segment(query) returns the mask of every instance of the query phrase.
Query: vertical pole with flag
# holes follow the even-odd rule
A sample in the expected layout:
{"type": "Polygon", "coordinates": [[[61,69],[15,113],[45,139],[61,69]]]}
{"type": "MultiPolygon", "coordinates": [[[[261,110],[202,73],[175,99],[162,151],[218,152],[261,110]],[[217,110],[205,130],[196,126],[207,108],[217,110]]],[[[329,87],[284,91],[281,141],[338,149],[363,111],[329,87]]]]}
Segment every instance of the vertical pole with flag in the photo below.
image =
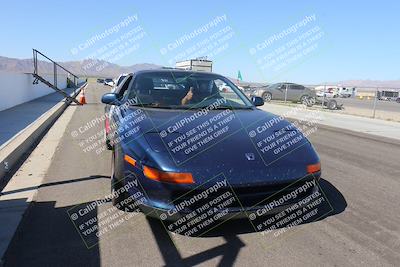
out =
{"type": "Polygon", "coordinates": [[[238,70],[237,78],[237,82],[239,85],[240,81],[242,81],[242,76],[240,70],[238,70]]]}

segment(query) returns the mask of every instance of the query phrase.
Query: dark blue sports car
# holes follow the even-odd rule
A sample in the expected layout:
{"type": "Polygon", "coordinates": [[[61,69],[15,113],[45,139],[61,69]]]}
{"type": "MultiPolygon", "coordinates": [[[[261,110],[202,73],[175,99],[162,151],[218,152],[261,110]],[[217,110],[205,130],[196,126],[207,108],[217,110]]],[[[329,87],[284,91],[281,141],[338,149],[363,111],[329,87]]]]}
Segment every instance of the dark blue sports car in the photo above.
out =
{"type": "Polygon", "coordinates": [[[216,220],[232,216],[242,216],[255,211],[259,214],[275,213],[318,192],[317,182],[321,174],[319,158],[303,131],[295,124],[273,114],[261,110],[256,107],[264,104],[260,97],[254,97],[250,100],[227,78],[213,73],[197,72],[169,69],[138,71],[129,75],[116,89],[114,93],[105,94],[101,101],[112,106],[106,117],[106,131],[108,143],[112,150],[112,188],[113,204],[119,208],[127,207],[138,208],[149,216],[156,217],[166,221],[193,221],[190,225],[206,221],[207,216],[216,220]]]}

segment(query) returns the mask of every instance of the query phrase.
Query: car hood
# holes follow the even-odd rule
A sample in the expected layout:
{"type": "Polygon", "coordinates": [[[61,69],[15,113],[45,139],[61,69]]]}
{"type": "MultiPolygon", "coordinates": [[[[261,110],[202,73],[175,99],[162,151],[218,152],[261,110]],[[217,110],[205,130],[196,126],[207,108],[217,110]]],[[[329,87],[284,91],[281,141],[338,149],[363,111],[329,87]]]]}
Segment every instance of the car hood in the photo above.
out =
{"type": "MultiPolygon", "coordinates": [[[[248,110],[214,110],[200,116],[189,122],[186,118],[193,118],[199,110],[173,110],[148,108],[143,110],[146,117],[138,124],[140,128],[139,132],[124,141],[126,149],[132,149],[138,153],[138,145],[142,154],[143,164],[167,171],[184,172],[192,173],[197,183],[203,183],[211,179],[218,174],[226,177],[228,181],[236,186],[245,186],[249,183],[270,184],[288,182],[307,176],[306,165],[315,163],[319,161],[318,157],[312,146],[305,137],[294,145],[279,153],[273,153],[279,146],[272,147],[267,153],[264,146],[259,146],[260,142],[271,146],[274,141],[266,142],[265,138],[273,135],[280,131],[287,133],[293,133],[293,137],[303,135],[287,121],[273,114],[256,109],[248,110]],[[270,126],[252,139],[252,132],[256,132],[265,125],[270,126]],[[214,130],[204,135],[199,134],[210,127],[210,120],[214,130]],[[205,138],[212,135],[216,136],[207,142],[200,142],[206,140],[205,138]],[[201,140],[194,136],[203,136],[201,140]],[[185,141],[176,141],[184,137],[185,141]],[[277,122],[271,125],[271,121],[277,122]]],[[[125,115],[133,114],[138,109],[132,108],[125,115]]]]}

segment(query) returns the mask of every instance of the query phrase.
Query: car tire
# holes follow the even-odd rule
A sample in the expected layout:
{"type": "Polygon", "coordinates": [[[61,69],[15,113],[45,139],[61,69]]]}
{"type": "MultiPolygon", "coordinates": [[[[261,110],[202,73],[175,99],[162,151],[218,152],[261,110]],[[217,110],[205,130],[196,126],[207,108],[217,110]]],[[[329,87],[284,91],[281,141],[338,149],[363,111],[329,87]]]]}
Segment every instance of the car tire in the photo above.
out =
{"type": "Polygon", "coordinates": [[[311,107],[313,104],[311,100],[312,98],[307,95],[303,95],[300,99],[300,102],[305,105],[309,107],[311,107]]]}
{"type": "Polygon", "coordinates": [[[115,146],[114,150],[112,151],[111,184],[112,202],[113,206],[114,206],[121,210],[125,210],[125,208],[120,204],[127,196],[126,192],[120,193],[121,194],[116,194],[116,192],[122,188],[123,188],[124,184],[124,165],[122,152],[120,146],[115,146]]]}
{"type": "Polygon", "coordinates": [[[307,107],[312,107],[315,103],[316,105],[316,98],[314,97],[309,97],[308,100],[307,107]]]}
{"type": "Polygon", "coordinates": [[[264,102],[270,102],[272,99],[272,94],[268,92],[266,92],[262,94],[262,99],[263,97],[264,102]]]}
{"type": "Polygon", "coordinates": [[[333,110],[337,109],[337,102],[334,100],[330,100],[329,102],[328,100],[327,106],[329,110],[333,110]]]}

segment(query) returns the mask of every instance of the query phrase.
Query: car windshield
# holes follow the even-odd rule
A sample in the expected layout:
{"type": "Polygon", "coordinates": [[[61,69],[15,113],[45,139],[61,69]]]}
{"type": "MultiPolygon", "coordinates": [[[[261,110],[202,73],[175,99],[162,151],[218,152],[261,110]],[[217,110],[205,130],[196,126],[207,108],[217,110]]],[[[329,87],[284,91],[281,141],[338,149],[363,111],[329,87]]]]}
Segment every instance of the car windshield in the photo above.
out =
{"type": "Polygon", "coordinates": [[[106,82],[111,82],[113,80],[111,79],[105,79],[106,82]]]}
{"type": "Polygon", "coordinates": [[[198,109],[207,107],[211,105],[217,109],[250,109],[254,106],[241,91],[229,80],[219,75],[204,73],[183,72],[173,71],[168,72],[165,71],[161,72],[153,72],[138,74],[135,79],[130,88],[127,98],[137,105],[156,108],[183,109],[198,109]]]}

